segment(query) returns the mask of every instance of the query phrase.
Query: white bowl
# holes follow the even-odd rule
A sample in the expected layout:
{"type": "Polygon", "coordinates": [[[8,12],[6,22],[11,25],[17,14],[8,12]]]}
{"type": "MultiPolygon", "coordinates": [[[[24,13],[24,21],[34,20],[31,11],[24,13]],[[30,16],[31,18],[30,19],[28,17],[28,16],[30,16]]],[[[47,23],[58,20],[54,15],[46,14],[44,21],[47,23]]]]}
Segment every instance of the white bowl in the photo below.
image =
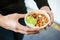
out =
{"type": "Polygon", "coordinates": [[[48,22],[43,26],[39,27],[39,28],[42,28],[46,27],[50,22],[50,17],[45,10],[35,10],[28,12],[25,17],[24,19],[27,26],[31,27],[32,28],[38,28],[38,27],[37,27],[33,26],[35,25],[29,24],[26,22],[26,18],[30,13],[31,12],[40,12],[40,13],[45,15],[48,19],[48,22]]]}

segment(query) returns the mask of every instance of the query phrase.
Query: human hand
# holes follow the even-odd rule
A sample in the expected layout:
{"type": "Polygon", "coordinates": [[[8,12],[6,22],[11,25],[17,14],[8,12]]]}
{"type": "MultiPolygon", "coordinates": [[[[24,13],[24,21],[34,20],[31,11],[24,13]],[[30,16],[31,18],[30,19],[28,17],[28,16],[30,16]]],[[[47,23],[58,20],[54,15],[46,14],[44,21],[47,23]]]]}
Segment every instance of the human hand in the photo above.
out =
{"type": "Polygon", "coordinates": [[[25,16],[25,14],[21,14],[13,13],[15,14],[5,15],[7,16],[2,16],[0,19],[0,26],[1,26],[6,29],[11,30],[15,32],[21,33],[24,34],[32,34],[39,33],[40,32],[40,28],[31,28],[21,25],[18,21],[19,18],[24,18],[25,16]]]}
{"type": "Polygon", "coordinates": [[[51,26],[53,24],[54,18],[53,14],[49,8],[48,6],[43,6],[43,8],[42,6],[40,10],[45,10],[47,12],[50,17],[50,23],[43,29],[47,30],[49,26],[51,26]]]}

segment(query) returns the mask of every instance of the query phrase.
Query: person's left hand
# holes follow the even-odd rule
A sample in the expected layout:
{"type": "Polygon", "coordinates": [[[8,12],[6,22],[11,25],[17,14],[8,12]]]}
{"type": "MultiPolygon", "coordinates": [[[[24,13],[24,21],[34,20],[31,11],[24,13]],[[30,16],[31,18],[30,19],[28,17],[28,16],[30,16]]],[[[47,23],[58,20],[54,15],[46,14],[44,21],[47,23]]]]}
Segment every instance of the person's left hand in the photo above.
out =
{"type": "Polygon", "coordinates": [[[18,21],[19,19],[24,18],[26,14],[21,14],[23,13],[17,14],[19,13],[12,13],[14,14],[5,15],[7,16],[0,15],[0,26],[5,29],[13,31],[18,33],[25,34],[38,34],[40,32],[40,28],[31,28],[27,26],[21,25],[18,21]]]}
{"type": "Polygon", "coordinates": [[[54,18],[53,14],[49,8],[48,6],[44,6],[39,10],[45,10],[48,14],[50,17],[50,23],[43,29],[47,30],[49,26],[51,26],[54,20],[54,18]]]}

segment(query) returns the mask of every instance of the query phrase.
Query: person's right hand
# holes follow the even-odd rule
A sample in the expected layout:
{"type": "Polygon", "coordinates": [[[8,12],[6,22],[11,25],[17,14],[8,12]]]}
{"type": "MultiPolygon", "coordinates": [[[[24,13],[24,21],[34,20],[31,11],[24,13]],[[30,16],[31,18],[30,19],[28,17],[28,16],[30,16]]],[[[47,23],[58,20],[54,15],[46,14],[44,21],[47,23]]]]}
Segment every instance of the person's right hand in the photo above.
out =
{"type": "Polygon", "coordinates": [[[13,13],[15,14],[11,14],[4,16],[0,17],[0,26],[1,26],[6,29],[11,30],[15,32],[21,33],[24,34],[35,34],[40,32],[40,28],[31,28],[21,25],[18,21],[19,18],[24,18],[25,16],[25,14],[21,14],[13,13]]]}

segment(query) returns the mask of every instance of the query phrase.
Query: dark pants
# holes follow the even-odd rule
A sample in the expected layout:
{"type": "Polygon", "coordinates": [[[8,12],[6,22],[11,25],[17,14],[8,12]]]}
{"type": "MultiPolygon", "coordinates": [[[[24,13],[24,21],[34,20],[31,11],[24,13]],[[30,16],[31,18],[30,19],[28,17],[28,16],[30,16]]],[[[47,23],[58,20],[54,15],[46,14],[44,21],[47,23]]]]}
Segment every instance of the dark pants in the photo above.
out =
{"type": "MultiPolygon", "coordinates": [[[[23,38],[23,34],[12,32],[14,31],[7,30],[1,27],[0,28],[0,40],[22,40],[23,38]]],[[[25,25],[24,20],[20,19],[22,20],[19,20],[21,24],[25,25]]]]}

